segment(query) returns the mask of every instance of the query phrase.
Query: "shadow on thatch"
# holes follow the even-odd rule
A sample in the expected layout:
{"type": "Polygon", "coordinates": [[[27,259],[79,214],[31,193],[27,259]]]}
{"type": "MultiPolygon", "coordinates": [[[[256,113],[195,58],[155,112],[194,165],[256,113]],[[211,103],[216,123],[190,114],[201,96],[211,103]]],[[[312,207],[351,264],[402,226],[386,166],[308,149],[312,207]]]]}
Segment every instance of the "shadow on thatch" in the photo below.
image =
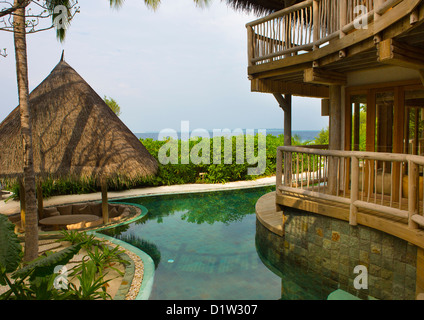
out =
{"type": "Polygon", "coordinates": [[[300,2],[302,2],[305,0],[226,0],[227,4],[237,10],[242,10],[249,13],[253,13],[259,15],[267,15],[273,12],[281,10],[285,8],[293,5],[300,2]]]}
{"type": "MultiPolygon", "coordinates": [[[[62,60],[53,70],[50,74],[30,95],[31,120],[33,136],[34,168],[37,177],[46,178],[73,177],[77,179],[84,178],[113,178],[118,177],[122,180],[130,180],[153,175],[157,172],[157,163],[142,144],[105,103],[101,97],[90,87],[78,73],[62,60]]],[[[22,142],[20,132],[19,105],[0,125],[0,178],[16,179],[23,176],[22,142]]]]}

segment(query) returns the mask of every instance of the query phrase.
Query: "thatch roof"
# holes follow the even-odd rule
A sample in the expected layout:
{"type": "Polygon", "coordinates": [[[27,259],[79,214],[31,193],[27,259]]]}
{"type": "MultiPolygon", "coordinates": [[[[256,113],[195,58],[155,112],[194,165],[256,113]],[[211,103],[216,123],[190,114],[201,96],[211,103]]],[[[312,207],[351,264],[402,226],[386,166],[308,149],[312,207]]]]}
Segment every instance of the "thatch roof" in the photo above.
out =
{"type": "MultiPolygon", "coordinates": [[[[75,70],[62,59],[43,82],[30,93],[31,118],[33,138],[34,167],[37,177],[43,178],[48,177],[98,178],[103,177],[110,178],[118,176],[124,180],[130,180],[155,174],[157,170],[157,163],[144,146],[75,70]]],[[[8,178],[15,179],[23,176],[23,162],[22,139],[20,133],[20,109],[18,105],[0,125],[0,178],[8,178]]]]}
{"type": "Polygon", "coordinates": [[[269,14],[273,12],[278,11],[285,8],[290,6],[296,3],[302,2],[305,0],[225,0],[230,6],[237,10],[242,10],[246,12],[252,12],[256,14],[261,15],[269,14]]]}

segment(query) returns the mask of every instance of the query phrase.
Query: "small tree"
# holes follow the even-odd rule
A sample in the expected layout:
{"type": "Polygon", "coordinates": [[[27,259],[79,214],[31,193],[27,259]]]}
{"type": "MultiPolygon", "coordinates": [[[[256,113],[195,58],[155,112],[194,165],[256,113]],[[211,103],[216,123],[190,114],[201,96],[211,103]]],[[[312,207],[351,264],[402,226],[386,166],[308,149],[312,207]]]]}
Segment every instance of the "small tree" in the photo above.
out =
{"type": "Polygon", "coordinates": [[[111,97],[107,98],[108,97],[104,96],[104,100],[105,102],[115,114],[119,117],[121,115],[121,111],[120,107],[116,101],[112,98],[111,97]]]}

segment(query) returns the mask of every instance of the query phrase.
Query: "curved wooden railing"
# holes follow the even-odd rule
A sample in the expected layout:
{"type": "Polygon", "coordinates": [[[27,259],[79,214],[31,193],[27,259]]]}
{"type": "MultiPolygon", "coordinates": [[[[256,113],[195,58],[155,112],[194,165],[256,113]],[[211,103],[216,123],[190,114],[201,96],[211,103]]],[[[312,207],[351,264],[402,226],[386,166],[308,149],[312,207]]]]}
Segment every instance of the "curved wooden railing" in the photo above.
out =
{"type": "Polygon", "coordinates": [[[287,56],[296,55],[316,50],[331,40],[344,37],[348,33],[359,28],[363,28],[372,21],[377,19],[386,12],[404,0],[307,0],[279,11],[262,18],[246,24],[248,36],[248,56],[249,66],[265,63],[282,59],[287,56]]]}
{"type": "Polygon", "coordinates": [[[350,207],[350,224],[357,225],[356,216],[359,209],[381,213],[396,218],[404,223],[408,224],[409,228],[416,229],[424,225],[424,208],[423,203],[424,193],[422,172],[424,172],[424,157],[414,155],[387,153],[323,150],[297,147],[278,147],[277,152],[277,166],[276,183],[277,191],[287,192],[346,205],[350,207]],[[289,163],[291,168],[284,167],[283,163],[289,163]]]}

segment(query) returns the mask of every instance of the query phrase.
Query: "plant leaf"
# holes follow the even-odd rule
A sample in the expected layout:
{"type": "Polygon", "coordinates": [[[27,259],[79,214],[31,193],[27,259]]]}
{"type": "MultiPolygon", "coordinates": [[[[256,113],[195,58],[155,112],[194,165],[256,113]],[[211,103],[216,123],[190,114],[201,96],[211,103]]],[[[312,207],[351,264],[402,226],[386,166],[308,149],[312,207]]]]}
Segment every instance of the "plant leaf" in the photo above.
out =
{"type": "Polygon", "coordinates": [[[18,278],[22,277],[31,272],[31,278],[40,277],[54,273],[54,268],[59,265],[66,265],[73,256],[78,253],[84,243],[85,242],[81,242],[54,253],[46,257],[42,257],[35,260],[31,262],[23,268],[18,270],[12,274],[12,278],[18,278]]]}
{"type": "Polygon", "coordinates": [[[9,220],[7,216],[0,214],[0,265],[2,265],[7,273],[12,272],[17,268],[21,260],[22,247],[19,242],[18,238],[14,231],[14,224],[9,220]]]}

